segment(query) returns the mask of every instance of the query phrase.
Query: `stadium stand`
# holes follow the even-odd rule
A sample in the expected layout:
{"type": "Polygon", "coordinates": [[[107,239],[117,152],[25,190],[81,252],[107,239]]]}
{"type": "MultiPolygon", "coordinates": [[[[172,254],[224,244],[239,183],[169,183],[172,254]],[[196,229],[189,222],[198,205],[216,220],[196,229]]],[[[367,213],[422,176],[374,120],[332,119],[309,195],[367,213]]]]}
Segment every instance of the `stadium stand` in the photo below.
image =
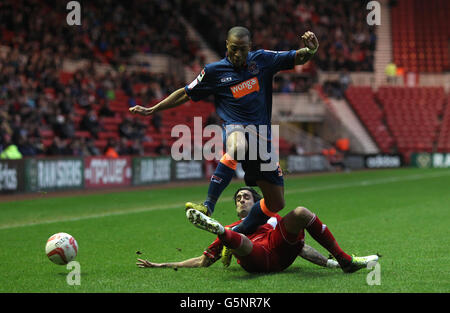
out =
{"type": "Polygon", "coordinates": [[[448,41],[450,37],[450,25],[448,21],[450,9],[450,2],[446,0],[431,0],[427,1],[415,0],[398,0],[397,5],[392,7],[392,20],[393,58],[396,65],[412,72],[441,72],[450,70],[448,46],[448,41]]]}
{"type": "MultiPolygon", "coordinates": [[[[129,116],[128,107],[135,104],[150,105],[185,83],[173,74],[147,73],[120,69],[133,53],[163,53],[179,59],[187,65],[194,59],[198,48],[195,43],[187,40],[186,31],[174,14],[170,3],[137,0],[122,4],[101,0],[89,1],[83,8],[83,22],[79,28],[68,27],[65,22],[66,3],[49,0],[26,0],[19,3],[9,0],[0,4],[1,35],[0,82],[2,86],[0,97],[0,125],[2,132],[0,140],[0,151],[10,139],[17,143],[24,156],[48,155],[102,155],[110,140],[120,143],[128,148],[136,143],[132,140],[137,136],[145,154],[154,155],[163,142],[169,144],[177,139],[170,136],[170,131],[174,125],[182,123],[193,127],[192,119],[185,116],[201,116],[204,124],[214,108],[210,102],[190,103],[174,110],[164,112],[159,116],[162,120],[160,130],[143,117],[129,116]],[[88,67],[72,72],[62,71],[64,60],[89,60],[88,67]],[[131,125],[126,126],[130,132],[126,142],[120,139],[125,137],[120,128],[124,116],[134,119],[131,125]],[[94,69],[94,63],[107,63],[119,71],[100,73],[94,69]],[[133,15],[133,19],[124,18],[133,15]]],[[[279,146],[286,152],[292,147],[282,139],[279,146]]]]}
{"type": "Polygon", "coordinates": [[[437,151],[440,152],[450,152],[450,94],[447,98],[447,99],[442,119],[441,124],[440,132],[439,132],[437,144],[437,151]]]}
{"type": "Polygon", "coordinates": [[[355,112],[369,132],[372,137],[380,149],[384,153],[391,153],[394,144],[394,140],[384,122],[384,112],[375,101],[375,96],[371,88],[372,87],[358,87],[352,86],[346,90],[345,95],[348,101],[355,112]]]}
{"type": "MultiPolygon", "coordinates": [[[[54,153],[90,155],[102,154],[109,141],[115,141],[121,152],[137,144],[133,139],[137,138],[144,149],[136,152],[154,155],[165,145],[177,140],[169,135],[173,125],[183,123],[193,128],[193,120],[185,116],[201,116],[204,126],[215,108],[211,102],[188,103],[180,108],[163,112],[154,120],[129,115],[128,107],[135,104],[151,105],[187,82],[173,73],[159,74],[131,70],[126,67],[127,59],[135,53],[162,53],[180,60],[187,66],[197,59],[198,45],[186,36],[186,30],[176,17],[182,15],[189,21],[220,56],[224,55],[226,29],[237,24],[249,27],[253,33],[253,47],[276,50],[297,49],[301,43],[297,35],[311,29],[318,36],[321,48],[311,64],[323,71],[374,71],[373,57],[377,41],[374,29],[364,24],[367,11],[364,1],[337,0],[271,1],[203,1],[197,0],[175,1],[152,1],[136,0],[121,4],[104,0],[89,1],[83,8],[83,23],[79,28],[63,27],[66,12],[65,3],[53,0],[7,0],[0,3],[1,38],[0,59],[0,149],[10,140],[17,142],[24,156],[30,156],[54,153]],[[62,71],[64,61],[86,59],[88,66],[74,72],[62,71]],[[99,63],[107,64],[114,70],[99,72],[93,66],[99,63]],[[130,117],[129,125],[121,125],[124,117],[130,117]]],[[[426,87],[408,88],[381,87],[377,92],[370,87],[352,87],[340,89],[380,149],[383,153],[400,152],[406,156],[415,151],[449,151],[449,108],[443,88],[426,87]]],[[[441,72],[449,70],[448,47],[449,29],[446,14],[449,2],[445,0],[431,0],[425,4],[421,1],[398,0],[392,8],[392,37],[394,64],[415,72],[441,72]]],[[[313,86],[312,81],[295,75],[275,78],[274,92],[304,92],[313,86]]],[[[288,153],[294,147],[281,137],[280,144],[281,153],[288,153]]]]}
{"type": "Polygon", "coordinates": [[[341,70],[345,68],[349,70],[373,71],[373,57],[376,44],[376,37],[373,28],[364,23],[366,10],[364,1],[341,0],[308,0],[296,2],[288,0],[270,1],[259,0],[250,2],[242,1],[212,1],[188,0],[179,2],[172,0],[173,5],[191,22],[208,41],[221,57],[225,54],[226,29],[236,25],[242,25],[252,29],[252,43],[255,49],[283,50],[298,49],[300,44],[299,34],[303,34],[307,29],[313,31],[318,37],[321,47],[313,62],[322,70],[341,70]]]}
{"type": "Polygon", "coordinates": [[[198,48],[195,43],[187,40],[186,30],[178,20],[169,4],[164,1],[155,1],[133,0],[122,4],[104,0],[94,0],[83,3],[82,10],[82,26],[72,27],[66,24],[67,2],[52,0],[25,0],[19,2],[8,0],[1,3],[0,18],[2,22],[2,43],[19,46],[22,52],[38,51],[40,47],[71,59],[92,59],[96,61],[119,65],[136,52],[151,53],[161,52],[183,60],[187,62],[193,58],[198,48]]]}
{"type": "Polygon", "coordinates": [[[377,98],[382,105],[386,113],[386,122],[392,132],[396,142],[398,151],[404,155],[408,155],[412,152],[433,152],[433,144],[437,138],[437,134],[440,123],[438,117],[442,113],[444,102],[444,93],[443,88],[437,87],[419,87],[415,88],[401,87],[387,87],[378,89],[377,98]]]}
{"type": "Polygon", "coordinates": [[[446,96],[443,87],[398,87],[384,86],[379,88],[377,92],[373,92],[372,87],[356,87],[352,86],[346,92],[346,97],[352,107],[371,134],[383,153],[398,152],[408,161],[412,152],[450,152],[449,137],[449,101],[446,96]]]}

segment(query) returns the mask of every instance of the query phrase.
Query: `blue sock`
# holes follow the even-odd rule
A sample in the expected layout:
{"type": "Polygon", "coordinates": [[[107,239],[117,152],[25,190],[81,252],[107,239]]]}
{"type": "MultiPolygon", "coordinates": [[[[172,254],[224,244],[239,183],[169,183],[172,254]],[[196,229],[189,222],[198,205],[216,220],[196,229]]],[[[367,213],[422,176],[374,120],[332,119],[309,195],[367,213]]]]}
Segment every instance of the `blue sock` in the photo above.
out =
{"type": "Polygon", "coordinates": [[[222,193],[229,184],[230,183],[235,172],[235,170],[231,168],[220,162],[211,178],[208,191],[208,196],[204,204],[207,207],[211,215],[214,211],[216,203],[222,193]]]}
{"type": "Polygon", "coordinates": [[[252,207],[248,215],[241,223],[237,225],[232,228],[233,231],[241,233],[245,235],[251,234],[255,232],[259,226],[265,224],[270,217],[265,214],[264,213],[261,208],[260,201],[257,201],[252,207]]]}

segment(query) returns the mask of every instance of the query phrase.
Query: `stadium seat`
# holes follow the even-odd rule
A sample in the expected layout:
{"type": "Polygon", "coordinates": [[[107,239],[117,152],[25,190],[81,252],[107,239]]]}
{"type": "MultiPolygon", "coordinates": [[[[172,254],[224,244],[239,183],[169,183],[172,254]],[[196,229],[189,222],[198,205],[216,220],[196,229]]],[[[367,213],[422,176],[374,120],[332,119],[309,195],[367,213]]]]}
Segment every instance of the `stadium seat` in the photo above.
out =
{"type": "Polygon", "coordinates": [[[352,107],[372,136],[382,152],[387,153],[393,151],[393,147],[408,160],[411,152],[433,152],[436,144],[439,152],[447,151],[450,141],[450,109],[449,102],[442,87],[399,87],[381,86],[375,94],[370,87],[350,87],[346,93],[347,99],[352,107]],[[444,114],[441,122],[439,117],[444,114]]]}
{"type": "Polygon", "coordinates": [[[418,0],[398,0],[396,5],[392,7],[391,15],[392,25],[392,38],[394,62],[397,66],[405,68],[407,71],[420,72],[442,72],[450,69],[449,57],[447,48],[447,41],[450,36],[450,29],[448,26],[448,12],[450,12],[450,2],[447,0],[430,0],[426,1],[418,0]]]}
{"type": "Polygon", "coordinates": [[[384,153],[389,153],[394,144],[394,141],[383,121],[384,113],[382,109],[376,102],[374,94],[371,87],[357,87],[351,86],[346,91],[345,95],[349,103],[363,124],[365,126],[379,148],[384,153]]]}

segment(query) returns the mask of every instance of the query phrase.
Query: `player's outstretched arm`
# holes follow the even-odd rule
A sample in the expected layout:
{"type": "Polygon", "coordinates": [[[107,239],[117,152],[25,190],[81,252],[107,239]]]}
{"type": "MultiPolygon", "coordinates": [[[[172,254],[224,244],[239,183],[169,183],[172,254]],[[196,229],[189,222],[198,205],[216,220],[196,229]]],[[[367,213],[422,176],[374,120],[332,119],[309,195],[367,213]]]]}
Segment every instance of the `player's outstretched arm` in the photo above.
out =
{"type": "Polygon", "coordinates": [[[147,260],[139,259],[136,265],[141,268],[190,268],[207,267],[213,264],[216,260],[211,259],[205,256],[206,255],[201,255],[201,256],[193,258],[178,262],[158,263],[151,262],[147,260]]]}
{"type": "Polygon", "coordinates": [[[299,256],[309,261],[310,262],[323,267],[335,268],[339,268],[340,267],[338,263],[336,261],[328,259],[319,252],[313,248],[305,244],[302,250],[300,251],[299,256]]]}
{"type": "Polygon", "coordinates": [[[176,107],[188,101],[189,98],[185,91],[184,87],[175,91],[159,103],[152,107],[148,108],[138,105],[129,108],[130,113],[138,114],[146,116],[151,115],[156,112],[176,107]]]}
{"type": "Polygon", "coordinates": [[[310,60],[314,55],[319,47],[319,43],[317,38],[314,33],[308,31],[303,34],[301,38],[305,44],[305,48],[298,49],[296,53],[295,64],[296,65],[300,65],[304,64],[310,60]]]}

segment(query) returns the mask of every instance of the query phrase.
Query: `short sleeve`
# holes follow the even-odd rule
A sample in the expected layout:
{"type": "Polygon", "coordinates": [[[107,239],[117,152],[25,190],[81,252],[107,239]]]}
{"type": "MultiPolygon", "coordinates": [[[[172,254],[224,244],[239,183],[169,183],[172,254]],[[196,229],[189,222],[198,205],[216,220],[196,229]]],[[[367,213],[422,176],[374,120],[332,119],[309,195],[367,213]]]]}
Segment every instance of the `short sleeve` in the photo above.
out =
{"type": "Polygon", "coordinates": [[[278,71],[293,69],[295,65],[296,50],[286,51],[280,51],[262,50],[262,54],[263,54],[266,65],[275,73],[280,72],[278,71]]]}
{"type": "Polygon", "coordinates": [[[185,86],[185,90],[187,95],[194,101],[198,101],[203,99],[214,93],[213,92],[214,88],[211,70],[205,67],[200,73],[190,84],[185,86]]]}

